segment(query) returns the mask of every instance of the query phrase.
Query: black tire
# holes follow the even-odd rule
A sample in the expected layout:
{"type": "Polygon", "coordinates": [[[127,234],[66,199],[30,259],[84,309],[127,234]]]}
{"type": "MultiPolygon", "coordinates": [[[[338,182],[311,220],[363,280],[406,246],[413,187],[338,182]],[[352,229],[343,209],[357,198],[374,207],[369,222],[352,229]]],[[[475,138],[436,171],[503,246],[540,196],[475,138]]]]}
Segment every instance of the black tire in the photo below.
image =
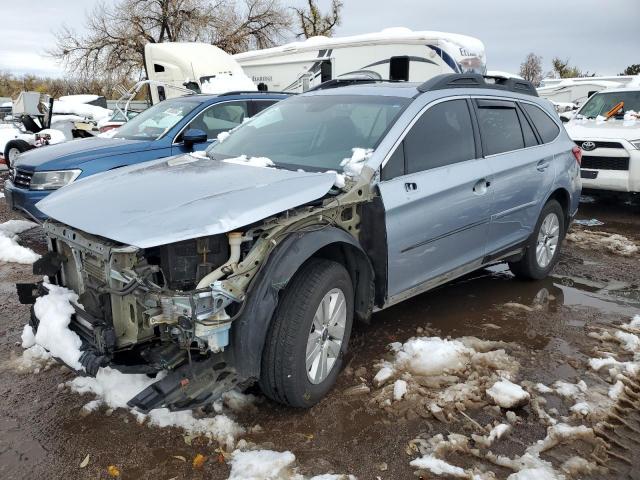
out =
{"type": "Polygon", "coordinates": [[[14,139],[6,143],[5,148],[3,154],[8,167],[12,167],[11,163],[10,152],[14,149],[19,151],[19,153],[22,153],[33,148],[33,146],[23,140],[18,139],[14,139]]]}
{"type": "Polygon", "coordinates": [[[527,243],[523,257],[519,261],[513,262],[509,262],[510,269],[516,277],[528,280],[539,280],[545,278],[553,269],[558,260],[562,241],[565,234],[565,215],[563,210],[559,203],[555,200],[549,200],[542,210],[534,230],[527,243]],[[559,235],[557,247],[550,261],[545,267],[541,267],[536,257],[536,249],[538,238],[543,221],[551,213],[556,214],[559,225],[559,235]]]}
{"type": "Polygon", "coordinates": [[[312,406],[322,399],[333,386],[341,369],[344,356],[346,352],[353,322],[353,286],[349,274],[341,264],[323,259],[310,259],[294,276],[282,294],[271,324],[263,351],[260,384],[263,393],[277,402],[294,407],[307,408],[312,406]],[[335,288],[340,289],[344,295],[346,302],[346,317],[344,333],[339,355],[325,379],[317,384],[311,382],[307,373],[306,363],[307,343],[316,311],[325,295],[335,288]]]}

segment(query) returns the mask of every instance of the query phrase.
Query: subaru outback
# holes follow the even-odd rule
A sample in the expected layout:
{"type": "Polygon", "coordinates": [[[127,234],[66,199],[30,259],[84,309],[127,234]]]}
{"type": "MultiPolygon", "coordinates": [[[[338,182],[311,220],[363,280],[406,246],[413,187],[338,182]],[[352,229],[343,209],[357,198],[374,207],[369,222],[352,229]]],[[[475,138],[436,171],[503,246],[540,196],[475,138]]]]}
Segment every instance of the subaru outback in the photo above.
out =
{"type": "MultiPolygon", "coordinates": [[[[50,219],[44,226],[51,251],[34,264],[34,271],[80,295],[70,325],[83,341],[81,364],[88,375],[107,365],[126,372],[167,373],[128,402],[144,412],[154,408],[184,409],[212,402],[227,390],[257,381],[266,396],[293,407],[310,407],[332,388],[342,365],[354,320],[368,321],[375,310],[384,309],[479,268],[506,261],[517,278],[542,279],[555,267],[564,235],[577,210],[580,190],[579,148],[568,137],[549,101],[539,99],[532,85],[521,80],[486,78],[480,75],[439,75],[423,84],[359,81],[332,81],[306,93],[275,104],[210,146],[205,156],[186,155],[130,166],[75,182],[37,204],[50,219]]],[[[29,304],[47,293],[47,283],[19,285],[20,300],[29,304]]],[[[36,330],[41,319],[32,314],[31,323],[36,330]]]]}

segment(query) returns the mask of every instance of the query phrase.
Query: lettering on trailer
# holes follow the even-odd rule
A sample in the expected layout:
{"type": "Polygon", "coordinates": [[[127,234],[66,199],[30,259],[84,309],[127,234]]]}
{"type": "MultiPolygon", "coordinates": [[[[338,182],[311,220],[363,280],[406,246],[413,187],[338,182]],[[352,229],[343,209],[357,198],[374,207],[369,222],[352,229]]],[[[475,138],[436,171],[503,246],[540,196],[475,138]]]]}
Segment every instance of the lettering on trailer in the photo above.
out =
{"type": "Polygon", "coordinates": [[[462,47],[459,48],[460,54],[462,56],[472,56],[472,53],[467,50],[466,48],[462,47]]]}
{"type": "Polygon", "coordinates": [[[252,81],[257,82],[271,82],[273,79],[273,77],[271,76],[252,76],[252,81]]]}

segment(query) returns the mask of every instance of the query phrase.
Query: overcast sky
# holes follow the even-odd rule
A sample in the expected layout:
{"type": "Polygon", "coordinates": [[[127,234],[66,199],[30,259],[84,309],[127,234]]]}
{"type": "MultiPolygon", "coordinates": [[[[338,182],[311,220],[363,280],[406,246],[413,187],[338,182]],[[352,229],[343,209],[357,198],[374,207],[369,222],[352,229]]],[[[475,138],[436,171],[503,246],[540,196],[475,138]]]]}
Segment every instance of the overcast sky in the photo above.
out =
{"type": "MultiPolygon", "coordinates": [[[[346,35],[378,31],[384,28],[402,26],[417,30],[436,30],[467,34],[481,39],[486,47],[488,69],[516,72],[527,53],[534,52],[542,56],[545,70],[550,70],[551,57],[567,58],[582,69],[602,75],[620,73],[627,65],[640,62],[640,0],[449,0],[344,0],[343,21],[336,35],[346,35]]],[[[54,44],[53,32],[63,24],[79,30],[83,28],[85,12],[93,7],[99,0],[24,0],[16,1],[2,0],[2,25],[0,29],[0,71],[49,75],[63,75],[62,68],[46,55],[46,50],[54,44]]],[[[281,0],[283,4],[293,5],[307,3],[303,0],[281,0]]],[[[319,4],[326,8],[331,0],[319,0],[319,4]]]]}

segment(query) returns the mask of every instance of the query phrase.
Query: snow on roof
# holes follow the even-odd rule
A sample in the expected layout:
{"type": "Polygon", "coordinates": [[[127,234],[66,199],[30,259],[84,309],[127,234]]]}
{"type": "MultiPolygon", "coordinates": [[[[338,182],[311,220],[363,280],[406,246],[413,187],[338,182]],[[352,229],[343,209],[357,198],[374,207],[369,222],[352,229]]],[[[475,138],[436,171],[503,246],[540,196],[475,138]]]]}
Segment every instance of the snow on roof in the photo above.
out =
{"type": "Polygon", "coordinates": [[[328,37],[320,36],[312,37],[303,41],[289,43],[281,46],[265,49],[246,52],[234,55],[239,61],[277,55],[282,53],[301,52],[321,49],[363,45],[368,44],[395,43],[422,43],[426,41],[436,41],[440,40],[453,42],[464,46],[468,49],[480,53],[484,53],[484,45],[479,39],[465,35],[435,31],[416,31],[403,27],[386,28],[380,32],[342,37],[328,37]]]}
{"type": "Polygon", "coordinates": [[[69,95],[60,97],[59,100],[65,102],[76,103],[80,103],[84,104],[93,101],[97,100],[101,96],[90,94],[79,94],[75,95],[69,95]]]}
{"type": "Polygon", "coordinates": [[[495,70],[490,70],[486,72],[486,75],[490,77],[496,77],[509,78],[524,79],[521,76],[513,73],[503,71],[495,70]]]}

